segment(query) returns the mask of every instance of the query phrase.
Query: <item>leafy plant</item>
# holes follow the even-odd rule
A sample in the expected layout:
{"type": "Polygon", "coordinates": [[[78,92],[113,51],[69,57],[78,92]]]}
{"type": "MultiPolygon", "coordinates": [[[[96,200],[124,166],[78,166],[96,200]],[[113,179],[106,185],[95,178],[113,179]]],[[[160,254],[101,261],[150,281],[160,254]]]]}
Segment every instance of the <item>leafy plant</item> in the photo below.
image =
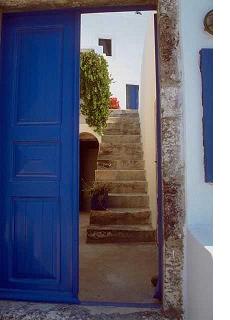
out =
{"type": "Polygon", "coordinates": [[[94,210],[106,210],[108,207],[108,199],[109,187],[106,183],[99,184],[95,181],[91,183],[87,185],[88,184],[84,183],[85,187],[86,188],[82,191],[85,191],[89,193],[91,197],[91,209],[94,210]]]}
{"type": "Polygon", "coordinates": [[[98,182],[94,181],[91,182],[87,184],[84,180],[82,180],[84,187],[83,186],[83,191],[85,191],[89,193],[91,197],[95,195],[100,195],[107,194],[109,191],[109,185],[105,183],[102,183],[98,184],[98,182]]]}
{"type": "Polygon", "coordinates": [[[94,131],[101,135],[105,127],[110,113],[109,109],[110,95],[111,97],[110,89],[110,85],[112,80],[109,74],[108,68],[108,64],[106,60],[103,55],[98,54],[92,50],[86,52],[82,52],[80,57],[81,87],[80,85],[81,107],[81,113],[85,116],[86,122],[89,126],[94,128],[94,131]]]}

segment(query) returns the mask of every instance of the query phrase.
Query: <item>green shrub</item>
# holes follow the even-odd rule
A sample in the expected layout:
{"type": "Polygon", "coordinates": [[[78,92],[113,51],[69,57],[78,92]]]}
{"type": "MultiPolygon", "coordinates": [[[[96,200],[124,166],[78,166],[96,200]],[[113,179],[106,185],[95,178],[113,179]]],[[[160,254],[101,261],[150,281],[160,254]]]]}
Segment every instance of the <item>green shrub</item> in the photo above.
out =
{"type": "Polygon", "coordinates": [[[101,135],[105,127],[110,113],[109,108],[109,99],[111,95],[110,90],[111,79],[109,74],[107,62],[103,55],[98,54],[93,51],[88,51],[86,52],[82,52],[80,58],[81,86],[80,90],[81,104],[81,113],[85,116],[86,122],[90,127],[93,127],[94,131],[101,135]]]}

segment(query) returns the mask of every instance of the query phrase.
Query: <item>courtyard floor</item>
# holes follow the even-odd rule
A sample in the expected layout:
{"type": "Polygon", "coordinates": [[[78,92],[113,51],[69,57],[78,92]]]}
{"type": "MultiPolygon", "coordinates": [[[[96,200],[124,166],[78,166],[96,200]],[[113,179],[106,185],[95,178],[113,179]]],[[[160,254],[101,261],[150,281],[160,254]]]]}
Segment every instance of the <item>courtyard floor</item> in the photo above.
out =
{"type": "Polygon", "coordinates": [[[131,244],[86,244],[86,231],[89,224],[89,213],[81,213],[80,218],[80,293],[79,297],[81,301],[119,302],[126,303],[156,303],[157,301],[153,299],[154,287],[152,286],[151,279],[153,276],[157,276],[157,246],[151,243],[139,244],[135,243],[131,244]]]}

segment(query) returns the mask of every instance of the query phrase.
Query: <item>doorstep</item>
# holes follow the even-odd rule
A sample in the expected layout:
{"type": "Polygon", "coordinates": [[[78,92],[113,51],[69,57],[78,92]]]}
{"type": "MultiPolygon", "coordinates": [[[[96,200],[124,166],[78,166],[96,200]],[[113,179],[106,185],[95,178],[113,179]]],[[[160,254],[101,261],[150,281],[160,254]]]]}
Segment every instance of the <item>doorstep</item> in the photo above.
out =
{"type": "Polygon", "coordinates": [[[120,307],[88,306],[84,306],[64,304],[36,303],[24,302],[4,301],[0,301],[0,320],[70,320],[132,320],[168,320],[161,314],[160,310],[153,309],[147,308],[132,308],[120,307]]]}

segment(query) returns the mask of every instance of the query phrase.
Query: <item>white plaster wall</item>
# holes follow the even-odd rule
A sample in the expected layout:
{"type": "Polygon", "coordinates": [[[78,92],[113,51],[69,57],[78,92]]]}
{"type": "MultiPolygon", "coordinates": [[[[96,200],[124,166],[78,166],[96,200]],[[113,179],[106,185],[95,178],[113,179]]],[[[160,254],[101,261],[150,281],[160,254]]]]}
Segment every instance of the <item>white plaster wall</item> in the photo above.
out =
{"type": "Polygon", "coordinates": [[[187,231],[186,243],[187,251],[186,261],[187,269],[187,301],[186,316],[186,320],[213,320],[213,264],[212,247],[205,246],[197,239],[192,234],[188,229],[187,231]]]}
{"type": "Polygon", "coordinates": [[[187,227],[185,241],[184,295],[185,320],[212,320],[212,256],[207,250],[212,244],[212,232],[213,188],[212,184],[205,183],[204,178],[204,161],[203,138],[202,117],[203,113],[202,100],[201,74],[199,65],[200,61],[199,52],[202,48],[213,48],[213,40],[211,35],[204,31],[203,20],[207,12],[212,9],[213,5],[212,0],[196,0],[190,1],[184,0],[180,0],[181,5],[180,10],[181,19],[182,51],[182,68],[184,84],[183,92],[184,118],[185,144],[184,148],[185,156],[185,163],[186,223],[187,227]]]}
{"type": "Polygon", "coordinates": [[[204,178],[204,152],[203,148],[202,107],[202,96],[201,77],[199,65],[199,51],[203,48],[209,48],[213,46],[212,36],[204,31],[203,20],[207,12],[212,9],[213,4],[211,0],[192,0],[194,1],[181,0],[181,23],[182,45],[183,75],[184,73],[184,105],[185,127],[185,153],[186,175],[186,205],[187,223],[194,232],[200,235],[203,233],[209,233],[211,242],[212,234],[212,209],[213,189],[212,184],[205,183],[204,178]]]}
{"type": "Polygon", "coordinates": [[[94,135],[97,139],[100,145],[102,137],[93,130],[93,128],[89,127],[90,126],[86,123],[85,118],[83,115],[80,115],[80,121],[79,130],[79,134],[84,132],[87,133],[94,135]]]}
{"type": "Polygon", "coordinates": [[[151,12],[142,12],[142,15],[138,15],[133,12],[118,12],[113,13],[106,13],[86,14],[82,15],[81,36],[81,49],[95,49],[99,53],[102,47],[98,47],[98,38],[105,38],[112,39],[112,57],[106,57],[109,64],[109,70],[114,80],[111,86],[111,93],[118,98],[122,109],[126,109],[126,84],[132,84],[139,85],[140,83],[141,64],[143,51],[144,41],[147,25],[148,18],[151,14],[151,12]]]}
{"type": "Polygon", "coordinates": [[[148,183],[148,189],[150,202],[150,206],[152,215],[152,224],[155,230],[156,227],[157,215],[157,197],[156,174],[156,168],[157,170],[156,161],[156,79],[155,56],[155,46],[154,23],[154,15],[153,13],[148,17],[147,31],[146,35],[145,40],[141,73],[140,102],[140,106],[139,110],[140,118],[142,139],[144,155],[146,174],[147,179],[148,183]]]}

